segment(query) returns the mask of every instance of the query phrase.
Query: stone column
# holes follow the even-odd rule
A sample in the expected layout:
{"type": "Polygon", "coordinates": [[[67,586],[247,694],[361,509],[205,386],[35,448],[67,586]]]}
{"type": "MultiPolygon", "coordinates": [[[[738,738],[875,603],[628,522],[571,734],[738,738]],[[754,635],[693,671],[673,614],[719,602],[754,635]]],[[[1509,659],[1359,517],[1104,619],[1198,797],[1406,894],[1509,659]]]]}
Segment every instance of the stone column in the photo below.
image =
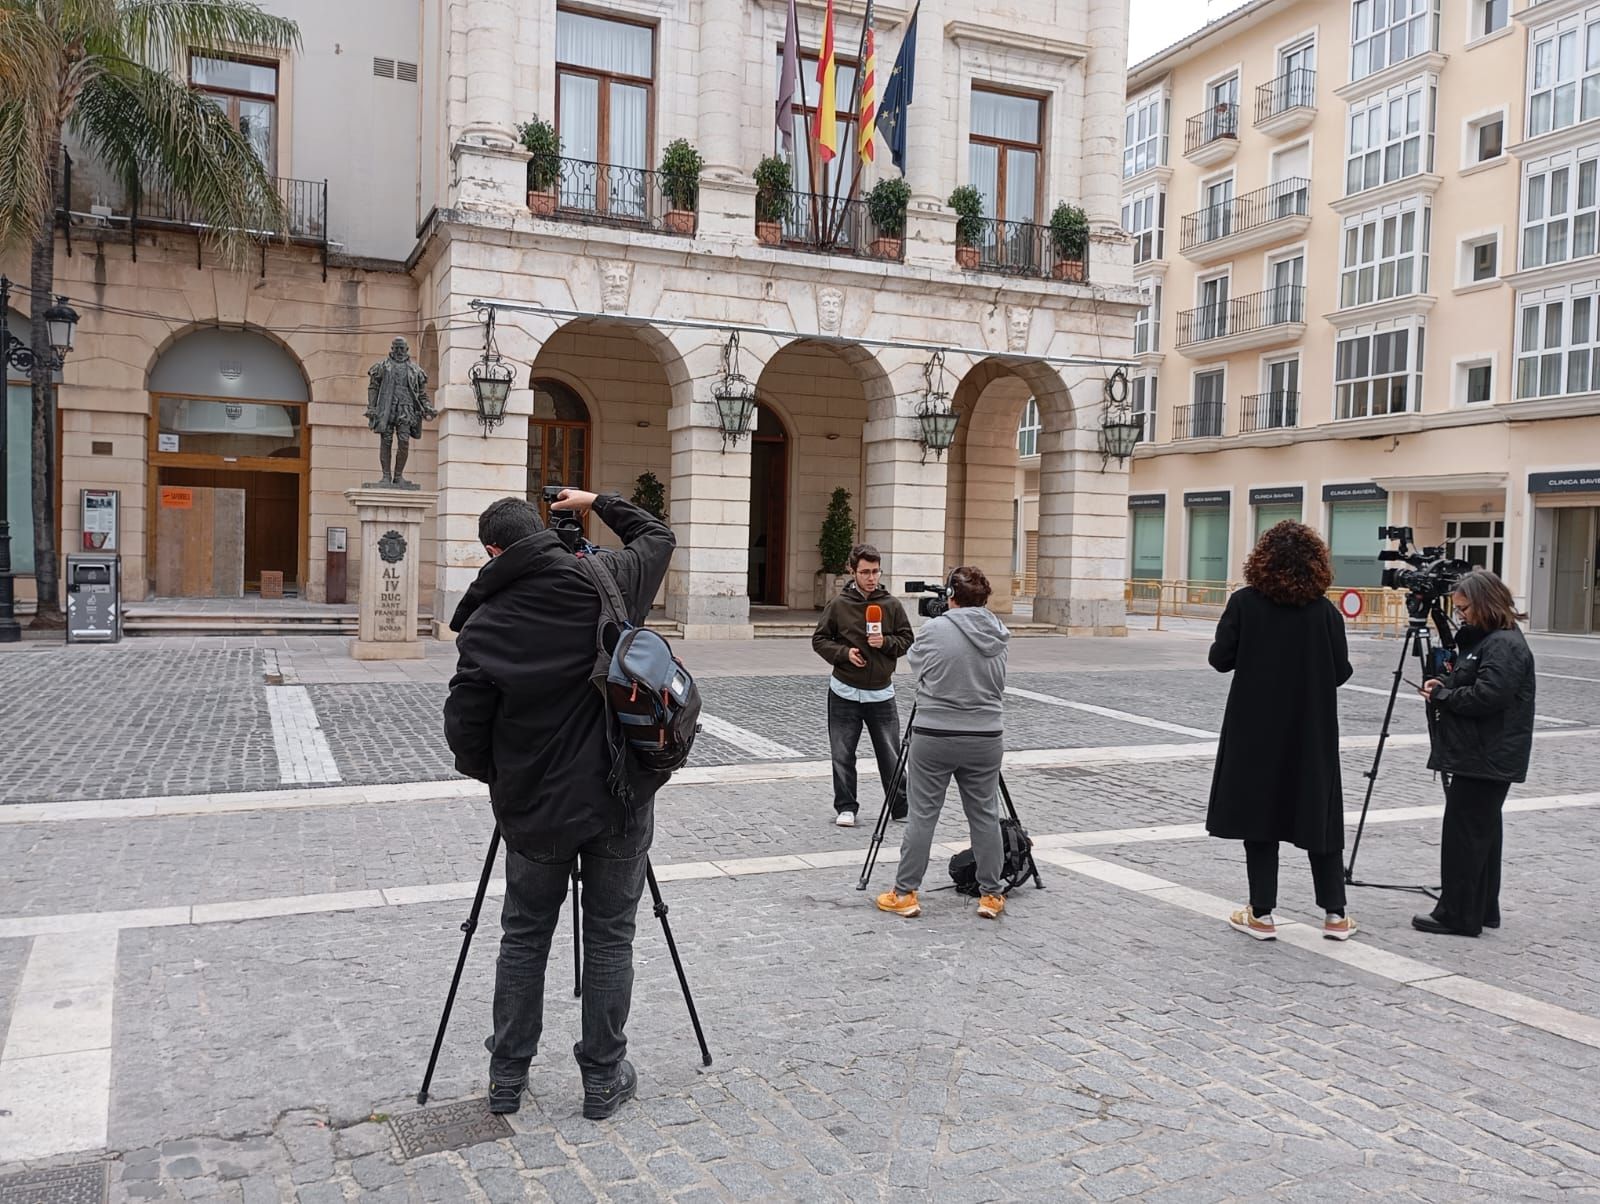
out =
{"type": "MultiPolygon", "coordinates": [[[[1042,431],[1039,533],[1039,580],[1034,606],[1034,621],[1050,624],[1069,635],[1126,635],[1125,580],[1127,531],[1127,470],[1113,459],[1102,465],[1092,407],[1076,406],[1078,422],[1068,429],[1042,431]]],[[[1087,379],[1076,386],[1079,395],[1091,395],[1097,384],[1087,379]]]]}
{"type": "Polygon", "coordinates": [[[1084,65],[1085,88],[1082,141],[1082,197],[1091,227],[1099,229],[1120,228],[1120,206],[1128,35],[1128,0],[1096,0],[1086,5],[1088,57],[1084,65]]]}
{"type": "MultiPolygon", "coordinates": [[[[914,98],[908,113],[906,177],[912,193],[907,216],[906,261],[950,269],[954,259],[955,216],[944,203],[956,181],[956,125],[947,121],[944,107],[948,90],[954,86],[945,74],[955,66],[946,62],[946,0],[920,0],[914,98]]],[[[885,86],[893,67],[893,58],[880,49],[878,70],[885,86]]],[[[887,157],[886,147],[879,150],[887,157]]]]}
{"type": "MultiPolygon", "coordinates": [[[[884,585],[899,597],[907,580],[941,581],[946,573],[944,564],[948,462],[922,450],[913,401],[922,385],[921,363],[908,354],[889,374],[895,388],[896,409],[891,413],[874,413],[864,429],[866,467],[860,540],[876,545],[884,557],[884,585]]],[[[953,374],[958,377],[966,365],[951,364],[953,374]]],[[[880,359],[888,361],[893,352],[879,352],[880,359]]],[[[906,603],[916,622],[914,604],[906,603]]]]}
{"type": "MultiPolygon", "coordinates": [[[[697,142],[705,160],[699,197],[699,237],[733,241],[753,239],[755,186],[751,176],[757,157],[746,151],[744,133],[748,103],[746,76],[746,5],[740,0],[702,0],[699,30],[699,113],[697,142]]],[[[777,71],[774,58],[757,56],[758,70],[777,71]]],[[[769,111],[765,126],[758,127],[769,131],[761,146],[770,144],[772,121],[769,111]]],[[[749,10],[760,25],[763,10],[753,5],[749,10]]]]}
{"type": "Polygon", "coordinates": [[[388,488],[360,487],[344,492],[356,511],[360,534],[359,635],[351,644],[351,656],[358,660],[421,659],[424,654],[417,633],[418,593],[418,563],[422,521],[438,501],[438,494],[388,488]]]}
{"type": "Polygon", "coordinates": [[[513,96],[514,54],[517,26],[513,0],[467,0],[457,8],[462,25],[465,62],[452,65],[452,76],[461,80],[464,87],[464,120],[451,151],[455,174],[455,203],[465,208],[515,210],[526,207],[526,152],[519,147],[515,133],[516,116],[513,96]]]}

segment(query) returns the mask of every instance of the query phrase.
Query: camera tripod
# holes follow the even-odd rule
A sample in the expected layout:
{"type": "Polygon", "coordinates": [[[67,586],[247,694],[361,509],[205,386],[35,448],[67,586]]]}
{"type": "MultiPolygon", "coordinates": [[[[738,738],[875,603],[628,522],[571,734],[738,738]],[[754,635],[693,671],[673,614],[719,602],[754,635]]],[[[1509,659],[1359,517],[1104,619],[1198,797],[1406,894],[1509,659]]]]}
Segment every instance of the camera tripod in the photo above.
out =
{"type": "MultiPolygon", "coordinates": [[[[1436,600],[1413,607],[1408,605],[1408,624],[1396,666],[1372,765],[1363,775],[1367,781],[1361,813],[1344,876],[1346,885],[1412,892],[1437,898],[1437,890],[1418,885],[1388,884],[1362,881],[1354,878],[1354,868],[1385,747],[1389,737],[1392,718],[1407,661],[1414,654],[1421,667],[1423,681],[1442,672],[1439,660],[1455,645],[1448,620],[1436,600]],[[1431,619],[1439,634],[1440,649],[1434,650],[1428,627],[1431,619]]],[[[1429,735],[1433,735],[1434,717],[1430,702],[1426,712],[1429,735]]]]}
{"type": "MultiPolygon", "coordinates": [[[[417,1103],[425,1106],[472,939],[476,929],[498,852],[501,837],[497,826],[493,833],[470,914],[460,927],[464,937],[422,1084],[417,1096],[417,1103]]],[[[652,897],[653,911],[660,922],[701,1053],[703,1065],[709,1067],[712,1061],[667,917],[669,908],[663,900],[652,866],[647,857],[646,862],[647,883],[652,897]]],[[[572,874],[572,909],[574,929],[574,996],[581,996],[581,947],[579,901],[580,874],[575,864],[572,874]]]]}
{"type": "MultiPolygon", "coordinates": [[[[884,801],[877,820],[866,858],[856,889],[865,892],[885,837],[891,816],[892,802],[905,780],[917,706],[914,702],[907,720],[905,733],[893,775],[886,785],[884,801]]],[[[1010,818],[1020,826],[1021,822],[1002,774],[998,778],[999,791],[1010,818]]],[[[1031,848],[1027,854],[1028,872],[1024,877],[1032,876],[1036,889],[1044,889],[1031,848]]]]}

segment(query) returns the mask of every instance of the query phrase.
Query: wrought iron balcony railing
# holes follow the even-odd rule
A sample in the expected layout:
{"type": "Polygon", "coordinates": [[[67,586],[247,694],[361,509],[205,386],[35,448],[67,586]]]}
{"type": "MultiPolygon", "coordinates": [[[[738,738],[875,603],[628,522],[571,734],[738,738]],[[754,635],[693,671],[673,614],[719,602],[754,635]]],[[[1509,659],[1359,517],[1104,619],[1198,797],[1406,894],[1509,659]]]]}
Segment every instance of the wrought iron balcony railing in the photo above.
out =
{"type": "Polygon", "coordinates": [[[1296,216],[1307,216],[1310,180],[1296,177],[1276,182],[1265,187],[1185,216],[1181,220],[1180,249],[1186,252],[1203,244],[1260,227],[1272,222],[1296,216]]]}
{"type": "Polygon", "coordinates": [[[1177,407],[1174,411],[1173,440],[1177,441],[1193,439],[1222,437],[1225,412],[1225,403],[1218,401],[1205,401],[1177,407]]]}
{"type": "Polygon", "coordinates": [[[1316,71],[1306,68],[1295,68],[1260,86],[1256,88],[1255,121],[1258,125],[1295,108],[1315,107],[1316,71]]]}
{"type": "Polygon", "coordinates": [[[1012,275],[1051,278],[1081,282],[1088,278],[1088,247],[1078,259],[1065,259],[1059,256],[1049,227],[1031,223],[983,219],[980,236],[972,247],[958,247],[957,256],[963,266],[1012,275]]]}
{"type": "Polygon", "coordinates": [[[687,203],[681,208],[664,192],[661,173],[643,168],[620,166],[562,157],[555,197],[530,192],[529,203],[537,216],[556,216],[564,220],[687,236],[695,235],[697,227],[697,208],[693,198],[680,198],[687,203]],[[540,211],[553,208],[554,213],[540,211]]]}
{"type": "Polygon", "coordinates": [[[1296,391],[1275,390],[1253,395],[1246,395],[1240,398],[1240,433],[1245,434],[1274,429],[1293,428],[1297,426],[1300,403],[1300,393],[1296,391]]]}
{"type": "Polygon", "coordinates": [[[885,235],[872,218],[865,200],[837,198],[822,194],[795,192],[790,194],[779,223],[781,246],[794,250],[894,261],[904,259],[904,234],[885,235]]]}
{"type": "Polygon", "coordinates": [[[1229,102],[1215,104],[1207,111],[1187,119],[1185,131],[1185,154],[1192,153],[1204,146],[1223,138],[1236,139],[1238,135],[1238,104],[1229,102]]]}
{"type": "Polygon", "coordinates": [[[1303,286],[1281,286],[1271,289],[1178,313],[1178,346],[1189,346],[1229,336],[1249,333],[1285,324],[1305,321],[1305,290],[1303,286]]]}

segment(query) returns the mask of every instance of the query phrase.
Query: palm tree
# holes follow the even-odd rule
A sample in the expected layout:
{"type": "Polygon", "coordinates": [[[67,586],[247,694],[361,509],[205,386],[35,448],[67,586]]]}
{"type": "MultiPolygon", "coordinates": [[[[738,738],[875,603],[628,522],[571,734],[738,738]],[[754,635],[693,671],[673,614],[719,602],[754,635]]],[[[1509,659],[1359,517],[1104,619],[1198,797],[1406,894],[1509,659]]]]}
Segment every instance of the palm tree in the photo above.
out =
{"type": "Polygon", "coordinates": [[[54,481],[55,400],[44,314],[52,289],[63,140],[69,135],[103,162],[132,200],[147,190],[188,201],[209,230],[209,241],[230,266],[241,267],[254,231],[282,229],[284,207],[269,171],[223,110],[184,84],[183,70],[190,52],[245,48],[270,54],[288,54],[300,44],[298,26],[245,0],[0,0],[0,249],[30,243],[31,344],[36,358],[32,374],[32,503],[38,599],[35,627],[62,626],[58,597],[54,481]]]}

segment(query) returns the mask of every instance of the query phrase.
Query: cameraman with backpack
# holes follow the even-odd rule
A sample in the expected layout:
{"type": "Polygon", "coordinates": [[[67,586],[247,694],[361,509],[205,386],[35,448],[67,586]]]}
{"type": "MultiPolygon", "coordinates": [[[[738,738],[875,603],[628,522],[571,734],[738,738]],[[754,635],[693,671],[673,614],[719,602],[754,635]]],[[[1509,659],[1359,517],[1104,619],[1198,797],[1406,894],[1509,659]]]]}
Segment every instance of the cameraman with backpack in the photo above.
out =
{"type": "MultiPolygon", "coordinates": [[[[493,1007],[494,1032],[485,1043],[490,1053],[490,1112],[517,1112],[541,1033],[546,960],[576,862],[581,862],[583,927],[582,1038],[574,1047],[584,1086],[584,1116],[604,1119],[637,1092],[637,1075],[624,1055],[633,981],[632,948],[653,831],[653,796],[666,777],[626,764],[632,800],[619,801],[607,780],[614,761],[604,698],[592,683],[602,603],[596,582],[556,531],[546,529],[534,503],[510,496],[493,502],[479,518],[479,538],[490,556],[450,620],[460,658],[444,709],[446,736],[459,772],[488,784],[496,822],[507,846],[505,895],[493,1007]]],[[[642,623],[667,569],[676,542],[668,526],[620,497],[566,489],[551,509],[595,513],[625,545],[600,555],[634,624],[642,623]]]]}

